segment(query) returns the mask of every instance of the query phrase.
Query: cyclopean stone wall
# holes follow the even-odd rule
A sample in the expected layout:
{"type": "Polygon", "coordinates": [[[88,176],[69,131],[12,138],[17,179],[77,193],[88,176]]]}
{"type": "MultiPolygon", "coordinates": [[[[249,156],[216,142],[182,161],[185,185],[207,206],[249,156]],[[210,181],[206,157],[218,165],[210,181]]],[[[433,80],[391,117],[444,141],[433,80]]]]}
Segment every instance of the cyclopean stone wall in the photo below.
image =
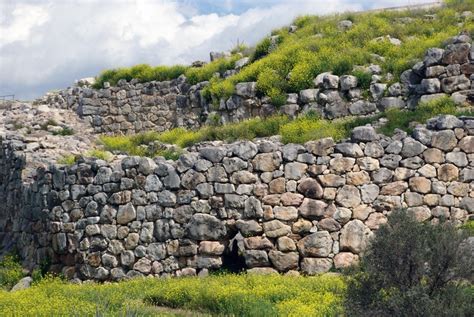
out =
{"type": "Polygon", "coordinates": [[[135,133],[147,130],[162,131],[177,127],[196,128],[211,121],[217,120],[222,123],[235,122],[258,116],[266,117],[276,113],[283,113],[293,117],[311,110],[326,118],[336,118],[351,115],[368,115],[391,108],[413,108],[421,101],[427,101],[444,95],[450,96],[460,104],[474,100],[474,49],[471,44],[472,40],[466,35],[459,35],[449,40],[445,48],[432,48],[427,51],[423,60],[401,74],[400,81],[390,85],[383,83],[393,81],[392,75],[382,75],[381,66],[373,65],[358,68],[373,75],[367,97],[356,77],[349,75],[339,77],[330,73],[319,74],[314,80],[314,88],[302,90],[297,94],[288,94],[287,103],[279,108],[272,105],[269,97],[258,97],[256,82],[237,83],[235,94],[226,100],[222,99],[218,105],[210,105],[202,95],[201,91],[209,82],[204,82],[191,86],[184,76],[172,81],[143,83],[120,81],[117,86],[96,90],[89,88],[73,87],[55,94],[48,95],[39,103],[46,103],[56,107],[72,108],[82,117],[86,118],[98,133],[135,133]]]}
{"type": "Polygon", "coordinates": [[[21,173],[24,163],[21,157],[21,141],[2,140],[0,160],[1,181],[0,192],[0,244],[4,250],[13,240],[30,268],[48,260],[52,270],[61,271],[69,278],[104,280],[117,280],[138,275],[171,276],[206,274],[209,270],[238,264],[252,272],[299,272],[313,274],[346,266],[357,261],[373,234],[386,220],[389,212],[398,208],[407,208],[418,220],[436,222],[444,217],[458,224],[474,214],[474,118],[460,118],[443,115],[415,128],[412,137],[400,132],[391,138],[379,135],[369,126],[355,128],[350,141],[335,144],[331,138],[308,142],[304,145],[280,144],[276,138],[227,144],[216,142],[197,145],[175,162],[157,158],[124,157],[111,163],[99,160],[81,162],[69,167],[55,167],[39,170],[35,179],[28,183],[22,182],[21,173]]]}

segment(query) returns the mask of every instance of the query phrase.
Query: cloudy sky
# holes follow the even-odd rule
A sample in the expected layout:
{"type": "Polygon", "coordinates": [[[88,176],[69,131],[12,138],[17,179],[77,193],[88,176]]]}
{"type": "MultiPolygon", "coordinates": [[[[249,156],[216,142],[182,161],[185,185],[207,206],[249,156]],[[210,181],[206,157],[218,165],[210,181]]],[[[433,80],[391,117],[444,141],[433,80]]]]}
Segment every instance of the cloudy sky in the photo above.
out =
{"type": "Polygon", "coordinates": [[[428,0],[236,0],[34,0],[0,0],[0,95],[14,94],[23,99],[33,99],[42,95],[49,90],[69,87],[76,79],[94,76],[104,69],[143,63],[155,65],[162,64],[189,63],[195,60],[208,60],[209,51],[230,49],[239,41],[249,45],[254,44],[273,29],[290,23],[296,16],[306,14],[322,14],[422,3],[428,0]]]}

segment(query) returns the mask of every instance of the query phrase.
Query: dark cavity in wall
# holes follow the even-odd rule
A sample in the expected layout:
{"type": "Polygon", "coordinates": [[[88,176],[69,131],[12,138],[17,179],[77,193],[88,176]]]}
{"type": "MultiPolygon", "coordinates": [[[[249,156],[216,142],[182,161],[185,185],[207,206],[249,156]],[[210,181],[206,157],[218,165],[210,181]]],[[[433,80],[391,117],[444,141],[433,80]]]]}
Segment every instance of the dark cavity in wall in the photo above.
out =
{"type": "Polygon", "coordinates": [[[239,242],[236,238],[230,241],[229,247],[226,250],[222,257],[223,262],[222,266],[220,270],[227,272],[234,273],[239,273],[245,271],[247,268],[244,257],[242,256],[238,245],[239,242]]]}

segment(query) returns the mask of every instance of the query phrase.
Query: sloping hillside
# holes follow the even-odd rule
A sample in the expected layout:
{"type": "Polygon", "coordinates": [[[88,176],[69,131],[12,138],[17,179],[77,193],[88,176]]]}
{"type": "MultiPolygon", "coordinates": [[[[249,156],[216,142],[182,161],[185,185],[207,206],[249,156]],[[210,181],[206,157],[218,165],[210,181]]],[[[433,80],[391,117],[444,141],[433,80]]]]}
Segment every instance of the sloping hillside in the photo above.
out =
{"type": "Polygon", "coordinates": [[[313,86],[313,80],[318,74],[329,71],[336,75],[353,74],[358,78],[362,87],[368,88],[371,79],[365,70],[372,65],[381,66],[381,81],[389,83],[395,82],[403,71],[413,66],[430,47],[440,47],[449,38],[462,32],[474,33],[474,25],[472,16],[461,13],[474,7],[474,1],[447,1],[444,7],[424,10],[393,11],[350,13],[328,16],[305,16],[297,18],[292,25],[272,31],[271,36],[264,39],[254,47],[249,48],[242,44],[237,45],[231,51],[211,54],[213,61],[203,65],[202,61],[191,66],[164,66],[152,67],[148,65],[142,65],[105,71],[98,77],[95,87],[100,89],[106,81],[113,85],[121,79],[131,80],[135,78],[140,82],[155,80],[169,80],[184,74],[190,84],[194,84],[204,81],[210,81],[210,85],[205,89],[204,95],[216,105],[221,98],[228,98],[235,90],[235,83],[256,81],[258,93],[271,97],[272,102],[276,107],[286,102],[286,93],[296,92],[313,86]]]}

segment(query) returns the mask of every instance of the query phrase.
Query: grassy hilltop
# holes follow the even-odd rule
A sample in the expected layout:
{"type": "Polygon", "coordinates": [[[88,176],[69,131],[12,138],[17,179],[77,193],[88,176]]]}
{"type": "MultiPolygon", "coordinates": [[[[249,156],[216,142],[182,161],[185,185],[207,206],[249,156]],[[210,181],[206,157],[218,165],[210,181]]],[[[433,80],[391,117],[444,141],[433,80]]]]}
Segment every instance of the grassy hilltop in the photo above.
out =
{"type": "Polygon", "coordinates": [[[241,44],[231,50],[231,57],[218,59],[201,67],[190,67],[179,65],[154,67],[143,64],[131,67],[108,70],[99,75],[95,88],[101,88],[104,82],[110,82],[113,86],[120,79],[130,80],[135,78],[142,82],[157,80],[170,80],[184,74],[192,85],[204,81],[211,81],[205,92],[207,98],[215,102],[232,94],[238,82],[256,81],[259,94],[270,96],[274,105],[282,105],[286,100],[286,93],[296,92],[312,87],[315,76],[323,72],[330,71],[336,75],[353,74],[358,77],[360,83],[367,88],[371,77],[360,71],[353,71],[354,67],[373,63],[381,66],[384,74],[392,73],[392,81],[396,81],[401,73],[415,64],[424,54],[427,48],[442,46],[443,42],[462,31],[474,33],[474,21],[466,21],[461,27],[457,13],[474,8],[474,0],[463,1],[449,0],[443,8],[429,10],[347,13],[328,16],[303,16],[296,19],[293,23],[297,28],[295,32],[290,32],[287,26],[272,31],[270,37],[266,37],[254,47],[249,48],[241,44]],[[234,69],[235,63],[243,56],[248,56],[250,61],[239,73],[224,79],[223,75],[226,70],[234,69]],[[350,20],[353,24],[351,28],[345,29],[337,24],[343,20],[350,20]],[[387,36],[401,40],[401,45],[393,45],[388,38],[377,40],[374,39],[387,36]]]}

